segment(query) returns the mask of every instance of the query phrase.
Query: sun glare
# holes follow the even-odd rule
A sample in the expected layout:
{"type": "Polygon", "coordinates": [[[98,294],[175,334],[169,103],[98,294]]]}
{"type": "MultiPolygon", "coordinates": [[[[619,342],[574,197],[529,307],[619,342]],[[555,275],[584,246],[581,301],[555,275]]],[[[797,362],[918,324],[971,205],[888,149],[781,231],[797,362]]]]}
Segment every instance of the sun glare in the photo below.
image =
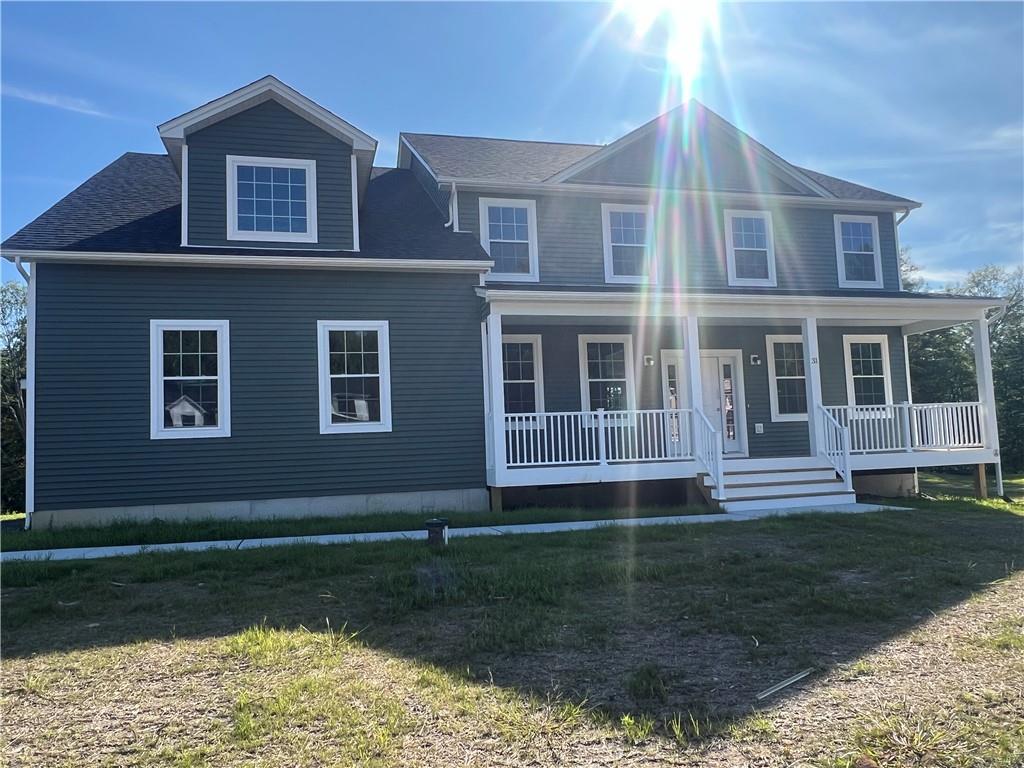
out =
{"type": "Polygon", "coordinates": [[[700,75],[705,45],[709,42],[717,44],[719,34],[719,0],[617,0],[611,12],[612,16],[626,19],[631,26],[634,43],[664,58],[665,64],[665,96],[679,101],[689,99],[700,75]]]}

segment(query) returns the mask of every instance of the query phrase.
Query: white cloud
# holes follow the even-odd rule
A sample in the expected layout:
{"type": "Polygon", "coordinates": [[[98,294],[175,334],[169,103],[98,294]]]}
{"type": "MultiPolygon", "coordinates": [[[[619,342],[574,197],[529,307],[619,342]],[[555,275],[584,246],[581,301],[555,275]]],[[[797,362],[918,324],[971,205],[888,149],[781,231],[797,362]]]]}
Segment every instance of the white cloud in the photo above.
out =
{"type": "Polygon", "coordinates": [[[90,101],[82,98],[23,88],[3,83],[0,87],[0,92],[4,96],[81,114],[109,119],[114,116],[101,110],[90,101]]]}

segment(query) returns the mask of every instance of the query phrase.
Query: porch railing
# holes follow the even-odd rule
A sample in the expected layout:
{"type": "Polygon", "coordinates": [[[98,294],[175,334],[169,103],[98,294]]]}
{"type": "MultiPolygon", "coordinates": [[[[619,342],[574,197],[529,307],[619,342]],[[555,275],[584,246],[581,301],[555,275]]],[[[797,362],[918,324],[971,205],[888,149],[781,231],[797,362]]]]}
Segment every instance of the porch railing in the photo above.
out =
{"type": "Polygon", "coordinates": [[[847,490],[853,489],[850,457],[850,431],[848,427],[841,424],[826,407],[818,405],[822,418],[822,452],[834,469],[843,480],[847,490]]]}
{"type": "Polygon", "coordinates": [[[712,424],[705,414],[697,409],[694,413],[694,432],[695,454],[698,461],[710,476],[715,488],[721,490],[724,484],[723,449],[722,434],[712,424]]]}
{"type": "Polygon", "coordinates": [[[962,403],[912,404],[907,403],[863,406],[825,406],[825,411],[850,432],[850,452],[857,454],[900,451],[973,448],[984,447],[981,406],[978,402],[962,403]]]}
{"type": "Polygon", "coordinates": [[[560,412],[510,414],[505,415],[505,435],[506,463],[509,468],[593,464],[640,463],[691,460],[693,456],[692,436],[692,412],[686,408],[652,410],[560,412]]]}

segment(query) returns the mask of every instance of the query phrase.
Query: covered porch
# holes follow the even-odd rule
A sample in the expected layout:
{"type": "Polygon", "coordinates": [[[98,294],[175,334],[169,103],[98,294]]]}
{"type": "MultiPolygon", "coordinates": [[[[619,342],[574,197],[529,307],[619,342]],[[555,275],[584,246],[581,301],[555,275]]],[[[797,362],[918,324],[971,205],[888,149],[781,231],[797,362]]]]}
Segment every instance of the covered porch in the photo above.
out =
{"type": "Polygon", "coordinates": [[[850,493],[855,471],[895,470],[938,465],[998,463],[998,446],[985,313],[992,300],[889,297],[816,297],[757,294],[687,295],[480,289],[488,308],[482,331],[485,364],[488,484],[494,487],[569,484],[701,477],[715,499],[728,497],[729,472],[818,472],[816,483],[828,475],[850,493]],[[917,404],[911,398],[905,336],[964,322],[971,324],[975,340],[978,400],[964,403],[917,404]]]}

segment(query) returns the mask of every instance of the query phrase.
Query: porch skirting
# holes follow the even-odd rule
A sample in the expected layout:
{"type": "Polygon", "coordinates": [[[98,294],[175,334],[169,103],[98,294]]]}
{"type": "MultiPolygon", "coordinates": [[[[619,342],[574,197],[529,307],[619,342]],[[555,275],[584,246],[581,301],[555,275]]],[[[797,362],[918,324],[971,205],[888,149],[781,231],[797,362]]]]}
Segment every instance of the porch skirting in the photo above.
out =
{"type": "Polygon", "coordinates": [[[36,510],[32,516],[32,528],[55,528],[106,524],[124,521],[143,522],[153,520],[181,521],[205,519],[236,520],[344,516],[364,514],[411,512],[427,514],[486,511],[489,507],[488,488],[471,488],[331,496],[219,501],[184,504],[145,505],[49,510],[36,510]]]}

